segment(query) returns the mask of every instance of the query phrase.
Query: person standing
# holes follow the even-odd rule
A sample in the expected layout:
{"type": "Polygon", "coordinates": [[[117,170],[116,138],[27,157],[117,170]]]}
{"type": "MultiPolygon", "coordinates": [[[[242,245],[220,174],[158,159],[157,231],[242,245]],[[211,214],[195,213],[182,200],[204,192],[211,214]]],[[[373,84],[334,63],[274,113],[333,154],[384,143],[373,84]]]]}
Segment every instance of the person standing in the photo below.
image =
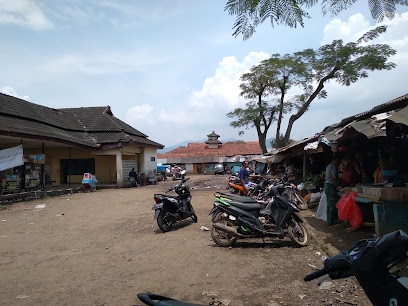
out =
{"type": "Polygon", "coordinates": [[[327,166],[325,180],[324,191],[327,197],[327,225],[332,226],[339,222],[338,217],[338,211],[336,207],[337,202],[339,198],[337,194],[338,180],[338,175],[337,171],[340,163],[338,156],[333,156],[331,163],[327,166]]]}

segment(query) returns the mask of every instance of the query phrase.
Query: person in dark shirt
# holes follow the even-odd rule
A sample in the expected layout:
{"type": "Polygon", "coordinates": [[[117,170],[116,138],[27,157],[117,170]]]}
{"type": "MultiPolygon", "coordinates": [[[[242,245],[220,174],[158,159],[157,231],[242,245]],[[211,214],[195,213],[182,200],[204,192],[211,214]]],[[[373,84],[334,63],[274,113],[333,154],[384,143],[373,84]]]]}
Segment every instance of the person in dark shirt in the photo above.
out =
{"type": "Polygon", "coordinates": [[[249,179],[248,162],[246,161],[244,161],[242,165],[242,167],[238,175],[241,181],[242,186],[244,187],[246,191],[248,191],[248,187],[252,185],[254,185],[254,183],[250,182],[249,179]]]}
{"type": "Polygon", "coordinates": [[[135,168],[131,168],[133,169],[129,172],[129,177],[133,177],[133,178],[137,179],[137,174],[135,170],[135,168]]]}

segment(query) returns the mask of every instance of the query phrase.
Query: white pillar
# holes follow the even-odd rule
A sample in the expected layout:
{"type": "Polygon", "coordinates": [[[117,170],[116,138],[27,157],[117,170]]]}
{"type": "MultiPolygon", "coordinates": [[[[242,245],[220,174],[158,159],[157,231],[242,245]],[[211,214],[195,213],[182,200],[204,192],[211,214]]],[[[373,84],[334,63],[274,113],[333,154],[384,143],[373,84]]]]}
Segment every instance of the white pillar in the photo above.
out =
{"type": "Polygon", "coordinates": [[[122,165],[122,151],[120,147],[118,150],[118,152],[116,152],[116,169],[117,183],[117,187],[122,187],[122,170],[123,172],[122,165]]]}

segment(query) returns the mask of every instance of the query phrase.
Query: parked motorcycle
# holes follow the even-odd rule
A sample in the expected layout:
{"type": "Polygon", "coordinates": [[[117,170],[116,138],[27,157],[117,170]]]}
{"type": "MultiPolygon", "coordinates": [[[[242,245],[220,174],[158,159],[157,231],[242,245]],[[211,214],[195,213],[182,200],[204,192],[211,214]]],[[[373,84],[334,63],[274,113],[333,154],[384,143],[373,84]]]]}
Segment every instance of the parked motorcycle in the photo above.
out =
{"type": "Polygon", "coordinates": [[[172,180],[184,179],[186,171],[182,169],[183,168],[177,166],[173,166],[172,168],[171,166],[171,172],[172,180]]]}
{"type": "Polygon", "coordinates": [[[228,184],[230,191],[230,193],[244,195],[251,197],[258,200],[266,200],[269,195],[269,189],[274,186],[278,188],[279,194],[283,195],[286,197],[300,209],[304,210],[308,208],[308,204],[306,200],[302,197],[299,191],[295,185],[287,182],[284,178],[278,180],[266,179],[263,180],[258,184],[251,187],[247,190],[243,187],[239,178],[231,176],[228,184]]]}
{"type": "Polygon", "coordinates": [[[285,197],[280,195],[277,187],[273,187],[269,189],[270,198],[268,202],[262,205],[252,198],[229,194],[217,193],[213,209],[209,212],[212,217],[212,223],[211,236],[214,242],[219,246],[228,247],[233,245],[238,239],[251,238],[263,238],[267,237],[284,239],[285,235],[289,235],[290,239],[299,246],[305,246],[308,242],[308,233],[303,220],[298,214],[299,210],[296,206],[285,197]]]}
{"type": "Polygon", "coordinates": [[[154,199],[156,203],[152,206],[152,210],[154,210],[154,219],[156,220],[159,227],[163,232],[167,232],[171,230],[174,224],[177,222],[191,217],[195,224],[198,220],[197,216],[191,203],[191,196],[189,187],[184,184],[189,178],[185,179],[183,178],[180,183],[168,189],[165,193],[172,191],[176,192],[178,196],[170,196],[162,194],[155,194],[154,199]]]}
{"type": "Polygon", "coordinates": [[[296,185],[293,184],[288,182],[286,176],[283,176],[279,182],[277,183],[279,184],[283,184],[283,192],[286,197],[291,201],[297,205],[301,210],[304,210],[308,208],[308,204],[306,200],[302,197],[299,190],[296,185]]]}
{"type": "Polygon", "coordinates": [[[138,185],[137,179],[134,177],[130,177],[129,176],[128,181],[131,187],[137,187],[138,185]]]}
{"type": "Polygon", "coordinates": [[[408,236],[405,232],[398,230],[375,239],[365,239],[358,242],[349,250],[341,253],[325,260],[323,269],[314,272],[306,276],[303,280],[310,281],[327,274],[332,279],[339,279],[349,277],[354,275],[364,290],[367,296],[374,305],[408,305],[408,277],[401,277],[396,273],[391,273],[389,270],[397,265],[405,262],[408,258],[408,236]]]}
{"type": "MultiPolygon", "coordinates": [[[[326,278],[338,279],[355,276],[361,286],[373,305],[392,305],[396,306],[408,305],[408,278],[399,276],[397,273],[391,273],[389,269],[395,269],[397,265],[405,262],[408,258],[408,236],[405,232],[398,230],[375,239],[364,239],[359,241],[349,250],[329,258],[324,261],[324,268],[305,276],[304,281],[310,281],[320,277],[326,275],[326,278]]],[[[150,293],[139,293],[138,298],[147,305],[166,306],[193,306],[198,304],[185,303],[166,297],[150,293]]]]}
{"type": "Polygon", "coordinates": [[[248,193],[248,191],[242,186],[241,179],[237,176],[230,176],[229,179],[228,185],[230,192],[230,193],[243,195],[247,195],[248,193]]]}

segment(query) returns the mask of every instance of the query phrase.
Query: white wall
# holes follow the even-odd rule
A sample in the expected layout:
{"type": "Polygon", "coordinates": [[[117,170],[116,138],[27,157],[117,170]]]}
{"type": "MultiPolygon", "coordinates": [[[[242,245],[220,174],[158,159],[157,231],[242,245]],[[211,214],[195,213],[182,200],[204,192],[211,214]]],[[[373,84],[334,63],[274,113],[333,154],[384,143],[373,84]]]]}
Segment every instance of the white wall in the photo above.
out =
{"type": "Polygon", "coordinates": [[[157,151],[156,149],[148,148],[142,148],[141,152],[139,155],[139,172],[146,173],[144,174],[149,174],[150,171],[156,171],[157,167],[157,151]],[[152,156],[154,159],[154,161],[151,160],[152,156]]]}
{"type": "Polygon", "coordinates": [[[193,164],[185,164],[186,169],[186,173],[192,173],[194,172],[194,168],[193,164]]]}

